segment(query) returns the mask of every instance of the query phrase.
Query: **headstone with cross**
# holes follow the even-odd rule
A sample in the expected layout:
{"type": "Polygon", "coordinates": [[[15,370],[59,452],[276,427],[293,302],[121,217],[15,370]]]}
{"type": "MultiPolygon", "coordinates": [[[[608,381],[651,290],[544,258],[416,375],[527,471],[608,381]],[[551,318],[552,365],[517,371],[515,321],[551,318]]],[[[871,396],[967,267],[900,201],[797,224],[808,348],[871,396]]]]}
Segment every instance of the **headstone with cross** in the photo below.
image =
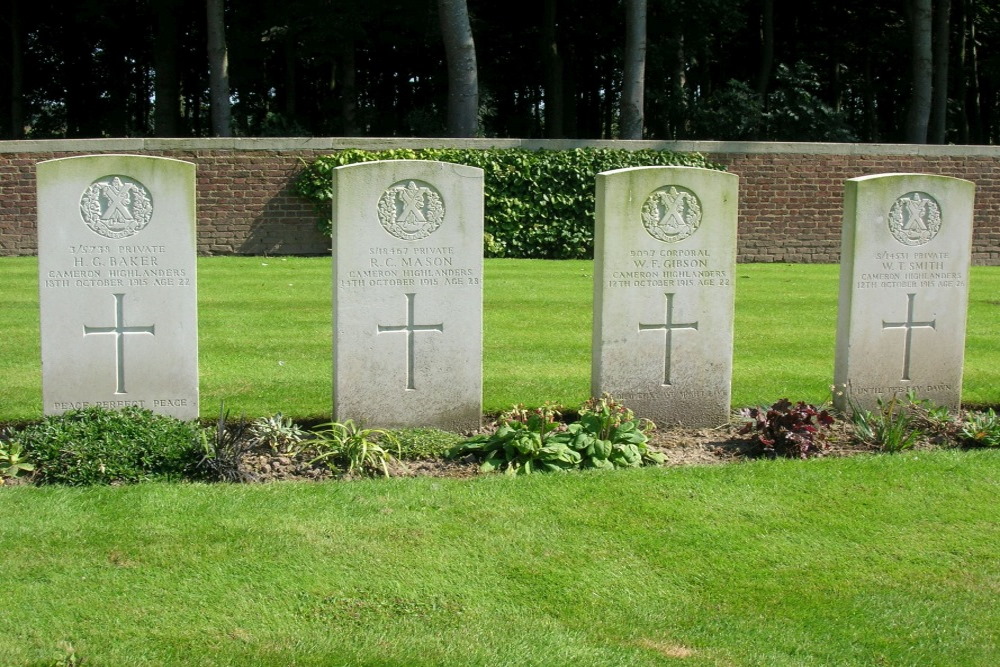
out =
{"type": "Polygon", "coordinates": [[[186,419],[199,417],[195,215],[195,165],[172,159],[128,155],[101,155],[50,160],[37,165],[40,310],[44,413],[53,414],[93,406],[112,408],[135,406],[186,419]]]}
{"type": "Polygon", "coordinates": [[[975,185],[969,181],[943,176],[919,174],[885,174],[851,179],[846,182],[833,402],[838,409],[877,409],[880,398],[884,403],[911,394],[954,409],[960,405],[975,185]]]}
{"type": "Polygon", "coordinates": [[[591,392],[595,397],[607,392],[630,407],[637,415],[663,424],[715,426],[727,421],[730,412],[738,177],[720,171],[681,167],[641,167],[604,172],[598,175],[595,239],[594,312],[591,392]]]}
{"type": "Polygon", "coordinates": [[[483,177],[480,169],[447,163],[404,160],[355,164],[333,170],[333,238],[334,418],[380,427],[433,426],[457,431],[480,426],[482,407],[482,287],[483,177]]]}

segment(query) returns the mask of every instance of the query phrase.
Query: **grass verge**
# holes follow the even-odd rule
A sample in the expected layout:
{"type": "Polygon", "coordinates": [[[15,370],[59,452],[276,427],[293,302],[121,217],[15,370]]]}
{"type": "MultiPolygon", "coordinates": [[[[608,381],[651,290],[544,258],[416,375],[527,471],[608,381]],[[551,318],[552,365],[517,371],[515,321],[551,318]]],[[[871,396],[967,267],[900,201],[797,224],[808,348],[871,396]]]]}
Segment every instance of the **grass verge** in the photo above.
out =
{"type": "Polygon", "coordinates": [[[920,664],[985,665],[1000,662],[1000,537],[995,514],[1000,452],[944,450],[888,456],[792,461],[764,461],[740,465],[465,480],[415,479],[330,484],[186,485],[151,484],[105,488],[14,487],[1,492],[0,575],[6,613],[0,615],[0,654],[8,665],[52,664],[52,657],[72,650],[88,664],[171,665],[403,664],[470,665],[520,664],[655,665],[681,658],[689,665],[819,665],[920,664]]]}

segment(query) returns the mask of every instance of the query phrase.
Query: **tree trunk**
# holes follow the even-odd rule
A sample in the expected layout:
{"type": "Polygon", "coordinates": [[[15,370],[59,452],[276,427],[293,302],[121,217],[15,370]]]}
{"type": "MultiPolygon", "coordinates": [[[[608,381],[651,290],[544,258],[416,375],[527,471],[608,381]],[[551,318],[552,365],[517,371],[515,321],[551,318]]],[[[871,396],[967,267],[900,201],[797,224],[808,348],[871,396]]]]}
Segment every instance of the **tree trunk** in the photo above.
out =
{"type": "Polygon", "coordinates": [[[177,6],[173,0],[157,0],[154,4],[156,15],[156,33],[153,46],[154,64],[156,73],[154,85],[155,96],[154,117],[154,134],[159,137],[177,137],[179,132],[180,92],[177,58],[179,41],[178,37],[177,6]]]}
{"type": "Polygon", "coordinates": [[[928,126],[931,108],[933,67],[932,66],[932,23],[931,0],[909,0],[907,4],[911,42],[911,58],[912,88],[906,123],[906,142],[915,144],[926,143],[928,136],[928,126]]]}
{"type": "Polygon", "coordinates": [[[933,19],[933,48],[932,106],[930,119],[929,136],[931,143],[940,144],[946,144],[947,114],[949,69],[949,49],[951,0],[936,0],[933,19]]]}
{"type": "Polygon", "coordinates": [[[10,130],[9,135],[12,140],[22,139],[24,135],[23,84],[23,50],[22,31],[18,6],[18,0],[12,0],[10,6],[10,45],[11,63],[10,74],[11,78],[10,87],[10,130]]]}
{"type": "Polygon", "coordinates": [[[448,77],[448,100],[447,123],[448,132],[451,137],[462,138],[475,137],[478,133],[478,109],[479,105],[478,74],[475,46],[471,28],[466,0],[438,0],[438,8],[441,30],[446,54],[448,77]]]}
{"type": "Polygon", "coordinates": [[[340,102],[344,136],[357,136],[361,134],[358,126],[357,111],[357,77],[354,39],[345,39],[341,45],[340,66],[341,70],[340,83],[341,90],[340,95],[340,102]]]}
{"type": "Polygon", "coordinates": [[[968,55],[967,10],[968,0],[959,0],[958,7],[958,15],[955,21],[959,27],[958,34],[959,43],[955,46],[958,59],[955,96],[958,107],[958,143],[963,144],[969,144],[969,127],[967,103],[966,95],[968,90],[967,79],[968,55]]]}
{"type": "Polygon", "coordinates": [[[758,96],[762,102],[766,99],[773,67],[774,51],[774,9],[773,0],[763,0],[761,23],[761,58],[756,90],[758,96]]]}
{"type": "Polygon", "coordinates": [[[626,17],[626,29],[622,101],[621,102],[620,133],[622,139],[639,140],[643,139],[644,109],[644,99],[647,21],[647,0],[625,0],[626,17]]]}
{"type": "Polygon", "coordinates": [[[541,34],[542,40],[542,62],[544,73],[544,126],[546,138],[563,138],[564,133],[563,122],[563,65],[557,41],[556,26],[556,0],[543,0],[543,21],[541,34]]]}
{"type": "Polygon", "coordinates": [[[984,133],[981,97],[981,85],[979,73],[979,62],[978,57],[979,51],[977,46],[978,32],[976,28],[976,0],[969,0],[968,10],[969,39],[971,60],[969,71],[970,90],[968,95],[971,99],[971,117],[970,140],[974,143],[984,143],[984,133]]]}
{"type": "Polygon", "coordinates": [[[207,14],[207,44],[210,80],[210,106],[212,135],[218,137],[231,137],[231,111],[227,45],[224,15],[224,0],[207,0],[206,6],[207,14]]]}
{"type": "Polygon", "coordinates": [[[672,138],[687,138],[689,131],[687,96],[687,78],[686,67],[687,63],[684,36],[677,25],[675,36],[675,49],[673,50],[671,86],[672,92],[671,97],[672,101],[671,110],[673,118],[673,127],[672,138]]]}

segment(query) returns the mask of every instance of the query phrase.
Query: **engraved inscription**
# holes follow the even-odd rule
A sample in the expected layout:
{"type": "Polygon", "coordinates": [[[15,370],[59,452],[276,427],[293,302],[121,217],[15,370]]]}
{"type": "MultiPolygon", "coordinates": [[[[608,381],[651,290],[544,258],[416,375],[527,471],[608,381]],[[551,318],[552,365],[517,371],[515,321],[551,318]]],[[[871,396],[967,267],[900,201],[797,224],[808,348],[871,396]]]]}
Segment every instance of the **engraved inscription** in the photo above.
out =
{"type": "Polygon", "coordinates": [[[339,280],[339,288],[392,287],[475,286],[481,283],[480,270],[462,265],[463,259],[457,256],[454,246],[415,246],[400,247],[370,247],[366,258],[358,258],[359,264],[345,270],[346,278],[339,280]]]}
{"type": "Polygon", "coordinates": [[[91,230],[103,237],[114,239],[121,239],[135,235],[149,224],[153,211],[153,202],[148,189],[140,182],[128,176],[105,176],[93,182],[82,194],[80,202],[80,209],[83,220],[91,230]]]}
{"type": "Polygon", "coordinates": [[[397,238],[405,240],[417,240],[427,237],[439,228],[445,218],[445,209],[443,200],[439,192],[429,184],[419,181],[410,180],[397,183],[389,187],[380,198],[377,206],[379,221],[388,233],[397,238]]]}
{"type": "Polygon", "coordinates": [[[72,268],[65,266],[47,271],[41,286],[45,288],[65,288],[74,287],[94,288],[155,287],[192,287],[193,273],[186,268],[175,268],[168,265],[171,260],[166,245],[134,244],[120,245],[72,245],[68,247],[72,268]]]}
{"type": "Polygon", "coordinates": [[[693,191],[683,187],[671,185],[660,188],[651,193],[641,208],[642,224],[648,233],[658,240],[670,243],[678,242],[691,236],[699,228],[702,218],[702,210],[700,201],[693,191]]]}
{"type": "Polygon", "coordinates": [[[665,331],[664,372],[662,386],[671,386],[672,333],[675,330],[681,329],[698,330],[698,322],[684,323],[673,323],[673,301],[674,293],[666,293],[666,320],[664,323],[652,324],[638,324],[639,332],[651,330],[665,331]]]}
{"type": "Polygon", "coordinates": [[[667,288],[690,287],[727,287],[731,285],[731,277],[728,271],[718,268],[720,263],[714,262],[709,249],[689,249],[663,248],[658,250],[644,249],[628,250],[628,261],[623,260],[619,266],[619,270],[612,271],[606,285],[610,288],[641,288],[650,287],[667,288]]]}
{"type": "Polygon", "coordinates": [[[114,294],[115,302],[115,325],[108,327],[95,327],[84,325],[84,336],[100,334],[114,334],[116,339],[116,371],[117,381],[116,394],[123,394],[127,393],[125,386],[124,336],[131,334],[144,334],[155,335],[155,325],[129,327],[124,325],[124,294],[114,294]]]}
{"type": "Polygon", "coordinates": [[[890,322],[882,321],[882,330],[903,328],[905,330],[904,345],[904,356],[902,376],[901,381],[910,381],[910,365],[912,342],[913,329],[918,328],[925,328],[936,329],[936,320],[926,321],[914,321],[914,311],[915,293],[911,293],[907,295],[907,312],[906,321],[900,322],[890,322]]]}
{"type": "Polygon", "coordinates": [[[927,193],[914,191],[906,194],[895,201],[890,210],[887,223],[890,231],[895,239],[904,245],[915,246],[926,244],[938,234],[942,223],[942,216],[940,207],[937,201],[927,193]]]}
{"type": "Polygon", "coordinates": [[[434,331],[443,333],[443,323],[428,325],[415,325],[415,293],[408,293],[404,295],[407,300],[407,320],[405,325],[377,325],[377,333],[405,332],[407,339],[407,357],[406,390],[415,390],[414,374],[415,360],[415,332],[429,332],[434,331]]]}

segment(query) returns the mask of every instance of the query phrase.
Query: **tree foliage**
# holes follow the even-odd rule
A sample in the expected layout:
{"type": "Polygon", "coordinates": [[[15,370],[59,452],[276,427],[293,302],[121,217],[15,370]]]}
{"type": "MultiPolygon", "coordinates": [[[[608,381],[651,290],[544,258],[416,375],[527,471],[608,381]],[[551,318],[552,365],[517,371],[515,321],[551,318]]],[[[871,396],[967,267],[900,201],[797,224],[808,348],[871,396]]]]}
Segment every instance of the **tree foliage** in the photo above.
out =
{"type": "MultiPolygon", "coordinates": [[[[988,0],[914,0],[775,3],[771,0],[646,0],[646,32],[643,137],[653,139],[857,140],[887,142],[923,138],[923,133],[908,132],[908,118],[924,118],[932,102],[930,141],[995,144],[1000,138],[1000,10],[988,0]],[[911,41],[913,8],[919,5],[926,36],[928,5],[932,14],[934,51],[928,75],[926,39],[920,41],[919,69],[911,41]]],[[[286,0],[282,2],[227,1],[224,28],[229,65],[230,131],[237,136],[445,136],[448,131],[449,73],[437,0],[286,0]]],[[[0,16],[0,102],[0,138],[207,136],[213,134],[206,0],[138,0],[128,3],[6,0],[0,16]]],[[[534,13],[512,12],[506,3],[466,0],[474,43],[478,85],[477,134],[489,137],[615,138],[636,135],[620,117],[626,80],[626,0],[543,0],[534,13]]]]}

